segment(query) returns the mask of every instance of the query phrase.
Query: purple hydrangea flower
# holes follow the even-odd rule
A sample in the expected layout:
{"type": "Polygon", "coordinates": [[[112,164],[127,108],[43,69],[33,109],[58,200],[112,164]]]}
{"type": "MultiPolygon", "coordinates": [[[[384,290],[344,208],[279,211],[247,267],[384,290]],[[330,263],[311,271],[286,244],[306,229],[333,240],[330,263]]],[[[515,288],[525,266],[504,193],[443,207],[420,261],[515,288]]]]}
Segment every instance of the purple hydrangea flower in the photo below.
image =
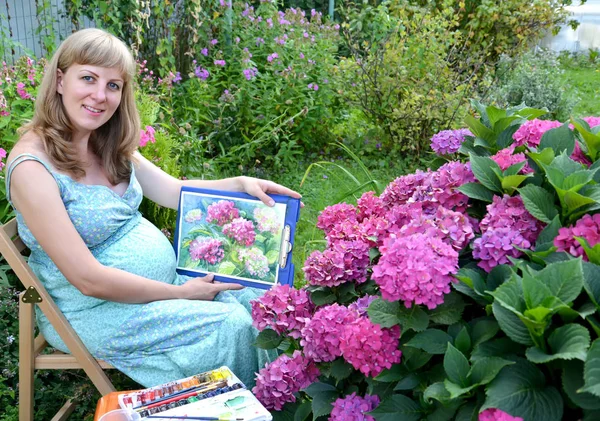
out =
{"type": "Polygon", "coordinates": [[[456,153],[460,148],[465,139],[465,136],[473,136],[469,129],[463,128],[464,129],[450,130],[443,130],[434,135],[431,140],[431,147],[433,151],[440,155],[447,155],[456,153]]]}
{"type": "Polygon", "coordinates": [[[329,421],[375,421],[374,417],[365,413],[372,411],[379,405],[380,401],[378,396],[374,395],[373,396],[366,394],[364,398],[356,395],[355,391],[350,395],[348,395],[343,398],[339,398],[334,402],[329,421]]]}

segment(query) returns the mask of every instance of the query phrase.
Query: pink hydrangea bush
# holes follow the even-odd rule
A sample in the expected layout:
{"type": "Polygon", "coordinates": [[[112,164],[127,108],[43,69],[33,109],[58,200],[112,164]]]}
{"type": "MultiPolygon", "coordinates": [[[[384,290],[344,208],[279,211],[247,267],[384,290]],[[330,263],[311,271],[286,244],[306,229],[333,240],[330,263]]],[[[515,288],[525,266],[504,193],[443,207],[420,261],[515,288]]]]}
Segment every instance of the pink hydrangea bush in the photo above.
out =
{"type": "Polygon", "coordinates": [[[333,408],[328,421],[375,421],[374,417],[365,413],[372,411],[379,405],[380,401],[379,397],[375,395],[372,396],[367,394],[363,397],[356,395],[356,391],[342,398],[338,398],[333,404],[333,408]]]}
{"type": "MultiPolygon", "coordinates": [[[[527,162],[527,159],[524,153],[514,153],[514,148],[506,148],[499,151],[494,155],[490,158],[497,163],[503,172],[511,166],[522,162],[527,162]]],[[[531,169],[527,163],[526,163],[524,167],[520,170],[519,174],[523,174],[532,173],[534,169],[531,169]]]]}
{"type": "Polygon", "coordinates": [[[220,226],[222,226],[230,222],[234,219],[239,217],[239,211],[235,206],[234,202],[226,200],[220,200],[220,201],[210,204],[207,209],[207,217],[206,219],[209,223],[213,222],[220,226]]]}
{"type": "Polygon", "coordinates": [[[540,143],[542,137],[545,132],[554,128],[560,127],[562,123],[558,121],[534,119],[526,122],[522,125],[519,128],[513,135],[514,142],[512,146],[516,147],[521,146],[537,147],[540,143]]]}
{"type": "Polygon", "coordinates": [[[573,226],[560,228],[558,234],[553,241],[555,247],[557,247],[557,251],[564,251],[576,257],[583,256],[583,260],[588,260],[583,247],[574,237],[584,238],[591,247],[593,247],[600,242],[600,214],[591,215],[587,214],[580,219],[573,226]]]}
{"type": "Polygon", "coordinates": [[[367,279],[367,269],[369,265],[369,247],[366,243],[359,241],[345,241],[341,240],[333,244],[323,252],[315,251],[308,257],[303,268],[306,280],[312,285],[325,286],[333,287],[348,282],[364,283],[367,279]]]}
{"type": "Polygon", "coordinates": [[[490,408],[485,410],[479,414],[478,421],[525,421],[520,417],[514,417],[507,413],[499,409],[494,408],[490,408]]]}

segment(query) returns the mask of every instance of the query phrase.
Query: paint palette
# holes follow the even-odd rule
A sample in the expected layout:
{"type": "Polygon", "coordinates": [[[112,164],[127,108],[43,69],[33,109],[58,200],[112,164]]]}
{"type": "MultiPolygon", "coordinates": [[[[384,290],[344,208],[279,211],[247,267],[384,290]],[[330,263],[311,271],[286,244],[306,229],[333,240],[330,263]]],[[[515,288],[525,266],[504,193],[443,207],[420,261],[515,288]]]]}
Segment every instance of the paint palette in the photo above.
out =
{"type": "Polygon", "coordinates": [[[223,366],[218,369],[203,373],[173,382],[167,383],[150,388],[119,395],[119,405],[124,409],[132,409],[138,413],[142,419],[162,420],[182,419],[200,417],[207,419],[241,419],[245,421],[272,421],[272,416],[268,411],[233,373],[228,367],[223,366]]]}

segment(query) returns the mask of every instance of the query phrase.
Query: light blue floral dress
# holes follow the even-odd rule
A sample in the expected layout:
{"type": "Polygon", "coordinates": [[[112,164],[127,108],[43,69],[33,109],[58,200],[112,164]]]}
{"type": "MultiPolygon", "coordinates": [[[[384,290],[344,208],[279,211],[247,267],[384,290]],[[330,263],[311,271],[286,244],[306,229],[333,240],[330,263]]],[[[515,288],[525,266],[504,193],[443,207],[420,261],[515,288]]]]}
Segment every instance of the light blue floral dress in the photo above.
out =
{"type": "MultiPolygon", "coordinates": [[[[19,212],[17,212],[19,234],[31,251],[29,264],[92,354],[108,362],[139,383],[147,387],[185,377],[226,365],[250,388],[254,383],[254,373],[275,357],[273,353],[253,347],[257,332],[251,325],[249,300],[257,297],[264,291],[248,288],[238,291],[226,291],[219,293],[214,301],[174,300],[158,301],[146,304],[127,304],[102,300],[84,295],[67,280],[32,235],[19,212]]],[[[6,177],[8,200],[11,173],[18,164],[27,160],[39,161],[52,175],[58,184],[63,202],[72,222],[96,259],[102,264],[170,284],[183,284],[188,278],[177,274],[174,249],[166,237],[152,224],[142,217],[138,209],[142,199],[142,190],[132,169],[129,186],[122,197],[105,186],[80,184],[64,174],[58,173],[49,165],[33,155],[23,153],[11,162],[6,177]]],[[[68,349],[42,312],[36,312],[38,326],[48,342],[65,353],[68,349]]]]}

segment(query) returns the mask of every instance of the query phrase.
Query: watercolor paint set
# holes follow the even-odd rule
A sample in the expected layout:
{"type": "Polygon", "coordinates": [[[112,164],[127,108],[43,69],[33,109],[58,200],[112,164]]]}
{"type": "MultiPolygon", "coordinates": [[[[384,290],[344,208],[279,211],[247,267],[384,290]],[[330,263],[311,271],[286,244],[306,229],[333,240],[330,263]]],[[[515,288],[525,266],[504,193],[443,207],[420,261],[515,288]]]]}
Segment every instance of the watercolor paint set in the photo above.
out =
{"type": "Polygon", "coordinates": [[[155,420],[191,419],[254,421],[271,421],[272,417],[270,413],[233,373],[228,367],[223,366],[218,369],[196,375],[150,388],[122,394],[118,397],[120,408],[129,409],[138,413],[142,419],[155,420]]]}

